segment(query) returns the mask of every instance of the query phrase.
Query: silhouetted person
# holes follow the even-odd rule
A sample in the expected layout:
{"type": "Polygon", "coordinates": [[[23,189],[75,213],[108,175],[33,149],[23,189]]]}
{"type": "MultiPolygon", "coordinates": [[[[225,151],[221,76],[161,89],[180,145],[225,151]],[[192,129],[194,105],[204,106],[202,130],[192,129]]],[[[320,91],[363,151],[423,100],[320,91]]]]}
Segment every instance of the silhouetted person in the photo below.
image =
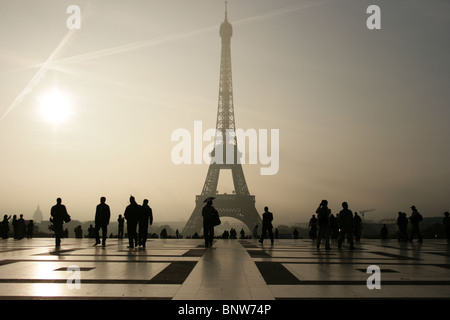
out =
{"type": "Polygon", "coordinates": [[[343,202],[342,205],[343,209],[339,212],[338,220],[338,224],[340,229],[340,232],[338,240],[338,248],[341,248],[343,242],[346,237],[349,243],[350,247],[350,249],[354,249],[353,234],[353,215],[352,211],[348,209],[348,205],[347,202],[343,202]]]}
{"type": "Polygon", "coordinates": [[[141,246],[146,247],[146,243],[148,235],[148,228],[149,224],[152,225],[153,221],[153,217],[152,210],[148,204],[149,200],[145,199],[142,206],[138,217],[139,229],[139,246],[141,246]]]}
{"type": "Polygon", "coordinates": [[[383,223],[383,226],[380,231],[380,235],[381,239],[388,239],[388,230],[385,223],[384,225],[383,223]]]}
{"type": "Polygon", "coordinates": [[[13,218],[12,222],[13,234],[13,238],[16,239],[18,238],[17,234],[18,230],[17,215],[14,215],[13,218]]]}
{"type": "Polygon", "coordinates": [[[226,230],[225,229],[222,235],[222,238],[225,239],[229,239],[229,232],[226,230]]]}
{"type": "Polygon", "coordinates": [[[299,239],[299,233],[296,228],[295,228],[293,232],[293,235],[294,239],[299,239]]]}
{"type": "Polygon", "coordinates": [[[241,228],[240,235],[240,239],[244,239],[245,237],[245,232],[243,228],[241,228]]]}
{"type": "Polygon", "coordinates": [[[423,219],[422,215],[418,212],[415,206],[412,206],[411,209],[412,209],[412,213],[409,219],[412,225],[412,229],[410,241],[412,241],[415,235],[417,234],[418,240],[418,242],[423,242],[422,236],[420,231],[419,228],[419,224],[423,219]]]}
{"type": "Polygon", "coordinates": [[[235,229],[233,228],[231,228],[230,231],[230,239],[237,239],[237,233],[235,229]]]}
{"type": "Polygon", "coordinates": [[[316,240],[317,236],[317,227],[318,221],[314,214],[309,221],[309,233],[310,239],[314,240],[312,241],[316,240]]]}
{"type": "Polygon", "coordinates": [[[111,217],[110,209],[109,205],[106,204],[106,199],[105,197],[101,197],[100,201],[100,205],[99,203],[96,208],[95,219],[95,231],[96,241],[94,245],[95,246],[99,244],[100,244],[100,228],[102,231],[102,246],[104,247],[106,246],[107,232],[107,227],[110,221],[110,215],[111,217]]]}
{"type": "Polygon", "coordinates": [[[407,230],[408,220],[405,213],[399,211],[398,214],[397,223],[396,221],[399,230],[399,234],[398,241],[400,242],[407,241],[408,239],[407,234],[407,230]]]}
{"type": "Polygon", "coordinates": [[[124,233],[124,217],[123,219],[122,215],[119,215],[117,220],[118,222],[118,239],[123,239],[124,233]]]}
{"type": "Polygon", "coordinates": [[[20,214],[20,216],[18,220],[17,221],[17,239],[19,240],[23,239],[26,235],[26,226],[25,221],[23,217],[23,214],[20,214]]]}
{"type": "Polygon", "coordinates": [[[255,240],[256,239],[258,238],[258,225],[255,225],[255,228],[254,226],[252,236],[255,240]]]}
{"type": "Polygon", "coordinates": [[[445,212],[444,215],[443,222],[447,238],[447,242],[450,243],[450,221],[449,212],[445,212]]]}
{"type": "Polygon", "coordinates": [[[34,224],[33,220],[30,220],[26,228],[26,231],[27,239],[31,239],[33,237],[34,229],[34,224]]]}
{"type": "Polygon", "coordinates": [[[139,205],[136,203],[135,199],[132,195],[130,198],[130,203],[126,208],[125,213],[124,211],[124,216],[127,221],[127,232],[129,241],[129,245],[128,248],[134,248],[135,243],[137,238],[137,232],[136,232],[138,220],[139,213],[141,209],[139,205]]]}
{"type": "Polygon", "coordinates": [[[1,233],[2,239],[8,239],[9,235],[10,228],[9,225],[9,221],[11,218],[11,216],[4,215],[3,221],[1,223],[1,233]]]}
{"type": "Polygon", "coordinates": [[[273,229],[272,220],[273,222],[273,214],[269,211],[268,210],[268,206],[264,207],[264,212],[262,215],[262,233],[259,241],[262,245],[265,238],[267,233],[271,241],[272,246],[274,243],[274,237],[272,229],[273,229]]]}
{"type": "Polygon", "coordinates": [[[338,239],[339,235],[339,229],[337,221],[337,217],[336,217],[332,214],[329,215],[330,233],[330,238],[334,240],[338,239]]]}
{"type": "Polygon", "coordinates": [[[319,231],[318,233],[317,244],[316,243],[317,248],[320,248],[320,245],[323,238],[325,239],[325,247],[326,249],[330,249],[330,245],[329,238],[330,234],[329,215],[331,214],[331,210],[328,207],[328,201],[326,200],[322,200],[318,207],[316,211],[317,215],[319,231]]]}
{"type": "Polygon", "coordinates": [[[92,225],[91,223],[88,229],[88,238],[90,238],[94,239],[96,237],[95,233],[95,229],[92,225]]]}
{"type": "Polygon", "coordinates": [[[176,236],[177,239],[180,238],[179,230],[177,228],[176,230],[176,234],[175,232],[176,236]]]}
{"type": "Polygon", "coordinates": [[[51,210],[52,223],[53,223],[55,235],[55,247],[59,247],[61,243],[61,238],[65,237],[64,236],[64,234],[63,225],[64,221],[68,221],[68,215],[66,207],[62,203],[61,197],[57,199],[57,204],[52,207],[51,210]]]}
{"type": "Polygon", "coordinates": [[[75,237],[78,239],[83,238],[82,229],[81,225],[80,225],[75,228],[74,229],[75,237]]]}
{"type": "Polygon", "coordinates": [[[208,198],[203,201],[207,204],[202,208],[203,226],[204,233],[205,247],[213,246],[212,245],[214,237],[214,215],[218,214],[218,211],[214,208],[212,198],[208,198]]]}
{"type": "Polygon", "coordinates": [[[163,228],[160,233],[160,238],[165,239],[168,237],[167,230],[166,228],[163,228]]]}
{"type": "Polygon", "coordinates": [[[360,216],[359,216],[357,212],[356,213],[355,211],[353,220],[354,222],[354,236],[356,241],[360,241],[361,235],[362,224],[362,220],[360,216]]]}

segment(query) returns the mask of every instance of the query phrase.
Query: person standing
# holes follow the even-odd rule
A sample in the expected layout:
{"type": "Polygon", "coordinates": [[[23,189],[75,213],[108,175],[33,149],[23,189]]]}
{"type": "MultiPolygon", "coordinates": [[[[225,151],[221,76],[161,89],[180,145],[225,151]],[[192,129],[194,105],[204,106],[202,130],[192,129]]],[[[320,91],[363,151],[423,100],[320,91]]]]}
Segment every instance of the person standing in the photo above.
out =
{"type": "Polygon", "coordinates": [[[128,248],[134,248],[137,236],[137,232],[136,232],[138,220],[139,212],[141,210],[140,206],[136,203],[134,196],[130,196],[130,203],[126,208],[125,213],[124,211],[124,216],[127,221],[127,230],[129,242],[129,244],[128,248]]]}
{"type": "Polygon", "coordinates": [[[208,198],[203,201],[207,203],[206,204],[203,208],[202,210],[203,224],[205,247],[212,247],[213,240],[214,236],[214,224],[215,216],[218,215],[218,211],[214,208],[213,203],[213,198],[208,198]]]}
{"type": "Polygon", "coordinates": [[[26,229],[27,239],[31,239],[33,236],[34,228],[34,224],[33,220],[30,220],[28,224],[26,229]]]}
{"type": "Polygon", "coordinates": [[[96,241],[94,245],[95,246],[99,244],[100,244],[100,236],[99,232],[101,228],[102,230],[102,246],[105,247],[106,245],[107,231],[107,227],[110,221],[110,209],[109,205],[106,204],[106,199],[105,197],[101,197],[100,201],[100,205],[99,203],[96,208],[95,221],[95,231],[96,241]]]}
{"type": "Polygon", "coordinates": [[[18,238],[17,233],[18,235],[18,224],[17,215],[14,215],[13,218],[12,222],[13,232],[13,238],[16,239],[18,238]]]}
{"type": "Polygon", "coordinates": [[[10,228],[9,227],[9,221],[11,218],[11,216],[8,217],[5,213],[2,223],[1,221],[1,235],[2,239],[8,239],[9,235],[10,228]]]}
{"type": "Polygon", "coordinates": [[[148,204],[149,200],[145,199],[141,208],[138,219],[139,227],[139,246],[146,247],[146,243],[148,235],[148,228],[149,224],[152,225],[153,221],[153,216],[151,207],[148,204]]]}
{"type": "Polygon", "coordinates": [[[329,238],[330,234],[329,215],[331,214],[331,210],[328,207],[328,201],[326,200],[322,200],[318,207],[316,211],[317,215],[319,230],[317,240],[317,245],[316,243],[317,248],[320,248],[320,245],[323,238],[325,238],[325,249],[331,249],[330,246],[329,238]]]}
{"type": "Polygon", "coordinates": [[[407,228],[408,220],[406,216],[406,215],[407,214],[400,211],[398,213],[398,217],[396,223],[398,227],[399,231],[399,235],[398,240],[400,242],[406,241],[408,240],[407,233],[407,228]]]}
{"type": "Polygon", "coordinates": [[[62,204],[62,200],[61,198],[57,198],[57,203],[51,209],[51,221],[53,224],[55,235],[55,247],[60,247],[61,241],[61,239],[64,235],[63,227],[63,223],[66,221],[70,221],[70,218],[67,212],[66,206],[62,204]]]}
{"type": "Polygon", "coordinates": [[[417,234],[418,240],[419,243],[423,242],[422,236],[420,231],[419,228],[419,224],[423,219],[422,215],[418,212],[415,206],[412,206],[411,209],[412,209],[412,213],[409,219],[412,225],[412,229],[410,241],[412,242],[413,239],[416,234],[417,234]]]}
{"type": "Polygon", "coordinates": [[[445,212],[444,214],[443,223],[444,225],[447,238],[447,242],[450,243],[450,221],[449,212],[445,212]]]}
{"type": "Polygon", "coordinates": [[[124,217],[123,219],[122,215],[119,215],[117,220],[118,222],[118,239],[123,239],[124,231],[124,217]]]}
{"type": "Polygon", "coordinates": [[[20,216],[18,220],[17,221],[17,239],[19,240],[23,239],[26,235],[26,224],[24,218],[23,219],[23,214],[20,214],[20,216]]]}
{"type": "Polygon", "coordinates": [[[264,212],[262,215],[262,230],[261,237],[259,241],[262,245],[267,233],[268,233],[272,246],[274,243],[274,237],[272,229],[273,227],[272,223],[273,219],[273,214],[269,211],[268,210],[268,206],[264,207],[264,212]]]}
{"type": "Polygon", "coordinates": [[[253,229],[252,236],[255,240],[256,239],[258,238],[258,225],[255,225],[253,229]]]}
{"type": "Polygon", "coordinates": [[[312,215],[311,219],[309,221],[309,235],[311,240],[316,240],[317,236],[317,224],[318,222],[316,217],[314,216],[316,215],[312,215]]]}
{"type": "Polygon", "coordinates": [[[356,213],[355,211],[353,220],[354,222],[354,233],[355,241],[360,241],[361,237],[362,224],[362,220],[360,216],[359,216],[357,212],[356,213]]]}
{"type": "Polygon", "coordinates": [[[346,237],[350,245],[350,249],[354,249],[353,234],[353,215],[352,211],[348,209],[348,205],[347,202],[343,202],[342,205],[343,209],[339,212],[338,223],[338,227],[339,225],[340,232],[338,240],[338,248],[340,249],[345,238],[346,237]]]}

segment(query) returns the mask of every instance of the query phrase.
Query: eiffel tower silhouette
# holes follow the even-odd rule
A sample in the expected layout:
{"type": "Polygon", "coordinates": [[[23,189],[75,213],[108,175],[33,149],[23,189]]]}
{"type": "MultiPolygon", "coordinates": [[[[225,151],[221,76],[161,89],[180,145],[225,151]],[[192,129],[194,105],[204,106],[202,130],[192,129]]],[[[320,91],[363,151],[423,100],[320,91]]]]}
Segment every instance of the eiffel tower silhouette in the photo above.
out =
{"type": "Polygon", "coordinates": [[[216,160],[210,163],[207,175],[201,195],[196,195],[196,204],[195,208],[182,232],[186,236],[191,236],[196,232],[200,234],[203,225],[202,210],[205,198],[210,197],[215,197],[214,205],[219,212],[219,217],[232,217],[241,221],[251,230],[257,225],[261,225],[261,219],[255,207],[255,195],[250,195],[244,175],[242,165],[236,160],[240,154],[236,143],[234,108],[233,103],[232,73],[231,64],[231,48],[232,26],[228,21],[227,16],[227,2],[225,2],[225,19],[220,28],[220,36],[222,41],[220,75],[219,84],[219,96],[215,139],[214,148],[211,154],[212,158],[216,160]],[[234,187],[234,194],[219,194],[217,190],[219,175],[221,170],[231,170],[234,187]],[[223,158],[221,162],[215,156],[216,150],[221,151],[223,158]]]}

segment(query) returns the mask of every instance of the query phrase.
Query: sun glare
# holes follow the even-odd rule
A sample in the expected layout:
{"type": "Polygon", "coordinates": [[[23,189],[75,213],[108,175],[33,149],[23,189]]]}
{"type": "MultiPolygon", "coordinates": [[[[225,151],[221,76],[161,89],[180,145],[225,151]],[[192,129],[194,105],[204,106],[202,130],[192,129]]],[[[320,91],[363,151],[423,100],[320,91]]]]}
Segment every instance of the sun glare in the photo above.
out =
{"type": "Polygon", "coordinates": [[[59,124],[65,121],[71,115],[69,101],[66,95],[59,91],[51,91],[41,96],[40,103],[40,108],[41,114],[44,119],[54,124],[59,124]]]}

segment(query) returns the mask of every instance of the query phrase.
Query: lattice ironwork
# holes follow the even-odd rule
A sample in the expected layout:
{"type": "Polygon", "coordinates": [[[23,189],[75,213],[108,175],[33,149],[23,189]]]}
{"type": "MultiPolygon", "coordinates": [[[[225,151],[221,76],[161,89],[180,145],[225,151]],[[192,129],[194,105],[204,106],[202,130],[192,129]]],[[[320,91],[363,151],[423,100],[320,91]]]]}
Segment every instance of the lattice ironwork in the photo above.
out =
{"type": "Polygon", "coordinates": [[[215,196],[214,205],[218,210],[221,217],[233,217],[243,222],[251,231],[255,225],[261,225],[261,219],[255,207],[255,197],[250,195],[244,175],[242,166],[237,160],[239,156],[239,150],[237,144],[235,130],[235,121],[233,99],[232,72],[231,63],[231,38],[233,33],[232,26],[228,21],[227,14],[227,8],[225,8],[225,19],[220,28],[220,35],[222,43],[219,86],[218,109],[217,113],[216,132],[214,148],[212,155],[214,157],[216,149],[221,148],[223,157],[223,161],[212,162],[209,166],[204,186],[200,195],[196,197],[196,206],[191,216],[182,232],[183,236],[191,236],[196,232],[200,234],[202,227],[202,219],[201,212],[204,205],[203,201],[206,197],[215,196]],[[218,194],[217,188],[219,179],[220,171],[226,169],[231,169],[234,187],[234,195],[218,194]],[[227,163],[227,150],[233,150],[233,163],[227,163]],[[226,148],[224,144],[231,144],[233,148],[226,148]]]}

